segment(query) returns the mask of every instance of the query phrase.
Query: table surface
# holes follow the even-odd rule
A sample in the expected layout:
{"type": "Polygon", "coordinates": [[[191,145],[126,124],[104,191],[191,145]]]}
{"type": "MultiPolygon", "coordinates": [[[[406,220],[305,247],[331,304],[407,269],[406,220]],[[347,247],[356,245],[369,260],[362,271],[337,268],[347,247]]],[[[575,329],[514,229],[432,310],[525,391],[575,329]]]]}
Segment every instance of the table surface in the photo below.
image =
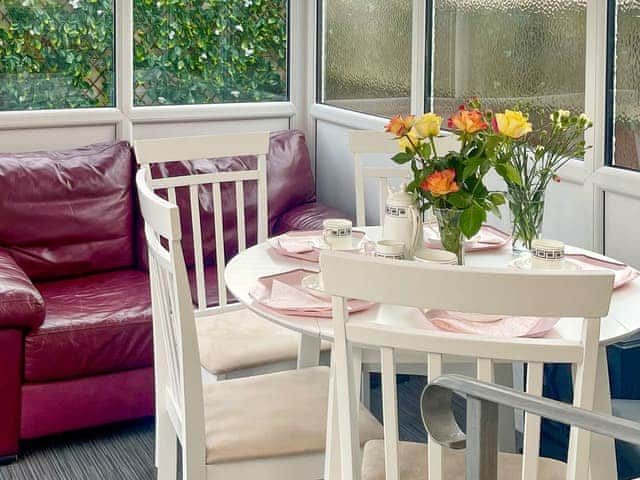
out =
{"type": "MultiPolygon", "coordinates": [[[[225,271],[225,278],[228,288],[237,299],[259,315],[285,327],[312,336],[318,336],[329,341],[333,339],[332,319],[328,318],[299,317],[280,314],[266,309],[255,302],[249,294],[258,278],[301,268],[316,273],[319,268],[318,264],[279,255],[272,250],[267,242],[254,246],[240,253],[229,262],[225,271]]],[[[608,344],[625,339],[640,330],[640,277],[617,290],[613,294],[609,315],[602,320],[600,340],[602,344],[608,344]]],[[[381,305],[352,316],[351,321],[358,322],[367,322],[390,323],[418,328],[436,330],[424,318],[421,312],[414,308],[385,305],[381,305]]],[[[465,262],[469,266],[492,267],[508,267],[508,263],[514,258],[510,246],[499,249],[466,253],[465,262]]],[[[562,319],[546,338],[580,339],[581,321],[574,319],[562,319]]],[[[378,240],[381,234],[381,227],[364,227],[369,239],[378,240]]]]}

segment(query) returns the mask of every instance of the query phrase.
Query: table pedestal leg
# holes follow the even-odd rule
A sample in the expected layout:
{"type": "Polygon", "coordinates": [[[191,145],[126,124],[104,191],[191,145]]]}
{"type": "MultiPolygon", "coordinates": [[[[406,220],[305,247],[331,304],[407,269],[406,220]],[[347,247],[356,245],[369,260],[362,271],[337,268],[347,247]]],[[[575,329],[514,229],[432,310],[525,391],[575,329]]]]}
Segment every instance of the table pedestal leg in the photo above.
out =
{"type": "MultiPolygon", "coordinates": [[[[608,437],[592,434],[590,460],[590,480],[617,480],[617,472],[614,440],[608,437]]],[[[611,398],[606,347],[600,346],[598,354],[598,361],[595,387],[594,410],[606,414],[611,415],[611,398]]]]}
{"type": "Polygon", "coordinates": [[[297,363],[297,369],[319,366],[321,341],[319,336],[315,336],[302,333],[300,335],[298,352],[297,363]]]}

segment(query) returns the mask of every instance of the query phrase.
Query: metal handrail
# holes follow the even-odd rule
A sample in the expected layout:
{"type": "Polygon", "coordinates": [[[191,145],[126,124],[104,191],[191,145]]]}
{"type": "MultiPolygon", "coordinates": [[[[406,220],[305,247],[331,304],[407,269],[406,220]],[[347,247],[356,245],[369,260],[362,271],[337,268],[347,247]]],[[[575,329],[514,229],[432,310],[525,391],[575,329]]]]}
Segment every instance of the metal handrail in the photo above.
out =
{"type": "Polygon", "coordinates": [[[580,409],[568,404],[545,398],[537,397],[502,386],[488,383],[459,375],[445,375],[436,379],[423,390],[421,401],[421,410],[424,425],[431,438],[439,444],[458,449],[467,447],[467,480],[495,480],[497,476],[497,439],[498,405],[504,405],[599,434],[640,445],[640,424],[617,417],[580,409]],[[454,417],[451,404],[453,392],[467,399],[467,433],[462,432],[454,417]]]}

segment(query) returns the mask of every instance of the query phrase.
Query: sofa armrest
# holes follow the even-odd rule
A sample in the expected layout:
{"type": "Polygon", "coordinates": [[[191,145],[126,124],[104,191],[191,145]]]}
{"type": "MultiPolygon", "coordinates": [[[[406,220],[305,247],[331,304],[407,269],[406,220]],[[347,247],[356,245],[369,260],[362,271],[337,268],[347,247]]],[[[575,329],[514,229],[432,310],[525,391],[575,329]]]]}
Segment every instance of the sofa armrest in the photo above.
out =
{"type": "Polygon", "coordinates": [[[36,328],[41,325],[45,317],[45,305],[42,296],[25,273],[18,265],[8,251],[0,248],[0,328],[36,328]]]}
{"type": "Polygon", "coordinates": [[[272,233],[275,234],[285,233],[294,230],[321,230],[323,221],[328,218],[350,218],[350,216],[340,210],[325,205],[319,202],[310,202],[299,205],[284,213],[278,220],[272,233]]]}

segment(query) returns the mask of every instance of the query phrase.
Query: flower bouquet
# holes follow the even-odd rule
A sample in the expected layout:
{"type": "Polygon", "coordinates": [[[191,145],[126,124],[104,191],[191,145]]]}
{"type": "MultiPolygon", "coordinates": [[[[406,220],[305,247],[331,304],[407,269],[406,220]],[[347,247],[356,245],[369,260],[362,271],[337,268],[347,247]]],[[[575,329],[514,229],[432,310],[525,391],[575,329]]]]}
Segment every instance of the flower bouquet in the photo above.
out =
{"type": "Polygon", "coordinates": [[[532,241],[540,236],[544,212],[546,189],[551,181],[560,182],[558,171],[572,158],[583,158],[587,148],[583,133],[593,125],[585,114],[574,115],[565,110],[557,110],[546,117],[546,122],[538,128],[529,136],[510,139],[498,148],[496,170],[505,180],[508,190],[508,200],[512,218],[512,239],[514,252],[530,251],[532,241]]]}
{"type": "Polygon", "coordinates": [[[417,118],[413,116],[394,116],[384,129],[397,138],[401,151],[392,158],[398,164],[410,164],[413,177],[406,190],[414,195],[423,213],[431,207],[438,222],[443,247],[457,255],[459,264],[463,264],[463,250],[464,238],[469,239],[476,235],[487,218],[487,211],[500,216],[499,206],[505,203],[504,193],[489,190],[484,183],[485,177],[492,168],[499,169],[502,175],[515,179],[517,173],[506,157],[498,157],[498,153],[504,154],[508,149],[507,145],[511,140],[521,138],[532,129],[523,113],[512,111],[494,114],[490,111],[483,111],[479,100],[475,98],[460,107],[457,113],[449,118],[448,125],[459,140],[459,151],[438,152],[435,139],[440,133],[442,118],[433,113],[427,113],[417,118]]]}

